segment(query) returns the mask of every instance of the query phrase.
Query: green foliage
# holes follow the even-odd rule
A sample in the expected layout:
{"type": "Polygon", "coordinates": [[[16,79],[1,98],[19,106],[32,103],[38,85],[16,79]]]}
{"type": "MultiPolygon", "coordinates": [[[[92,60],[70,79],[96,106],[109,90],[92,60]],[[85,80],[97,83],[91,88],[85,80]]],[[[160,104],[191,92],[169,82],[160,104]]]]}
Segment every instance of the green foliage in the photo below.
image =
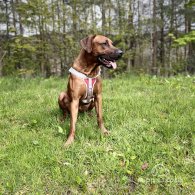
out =
{"type": "Polygon", "coordinates": [[[36,67],[37,65],[35,60],[33,60],[33,56],[35,56],[37,49],[35,45],[33,43],[33,38],[26,38],[21,36],[17,36],[9,43],[9,47],[11,51],[10,55],[12,57],[6,56],[5,60],[5,64],[3,67],[3,71],[4,75],[15,74],[19,73],[16,71],[22,72],[26,72],[23,70],[35,72],[36,67]]]}
{"type": "Polygon", "coordinates": [[[112,80],[103,80],[103,109],[105,125],[111,131],[111,135],[107,137],[102,136],[96,125],[95,111],[92,116],[85,114],[79,114],[77,125],[75,143],[65,150],[62,146],[67,137],[69,130],[69,116],[63,124],[59,120],[62,115],[57,104],[57,98],[60,91],[64,89],[67,80],[57,78],[43,79],[39,78],[35,79],[1,78],[0,83],[1,92],[0,101],[0,135],[1,139],[0,146],[0,194],[108,194],[194,194],[194,151],[195,143],[194,138],[195,110],[195,90],[195,77],[183,77],[161,78],[145,76],[135,77],[125,74],[112,80]]]}
{"type": "MultiPolygon", "coordinates": [[[[180,56],[191,61],[191,54],[187,54],[183,49],[178,52],[173,52],[171,45],[174,39],[173,47],[182,46],[194,42],[194,31],[191,32],[181,37],[181,27],[185,27],[189,32],[194,21],[194,0],[187,1],[183,0],[175,1],[157,1],[155,6],[148,1],[142,3],[141,1],[121,0],[122,1],[110,0],[106,1],[100,0],[96,1],[92,0],[80,2],[81,1],[38,0],[18,1],[0,1],[0,19],[3,26],[0,32],[1,50],[8,52],[2,62],[3,70],[3,75],[13,75],[21,74],[25,76],[25,73],[49,77],[53,74],[62,75],[75,58],[80,50],[79,43],[80,40],[90,34],[104,34],[116,42],[116,46],[122,49],[125,53],[119,63],[119,68],[114,72],[109,72],[112,75],[129,71],[153,73],[158,69],[163,71],[158,74],[168,75],[170,72],[174,72],[178,69],[168,70],[172,68],[171,64],[182,64],[183,58],[180,62],[180,56]],[[167,32],[171,32],[170,37],[172,38],[167,37],[167,32]]],[[[179,69],[184,69],[184,66],[179,69]]]]}
{"type": "MultiPolygon", "coordinates": [[[[194,43],[195,41],[195,30],[189,30],[191,31],[182,36],[176,39],[175,37],[174,39],[174,46],[185,46],[190,43],[194,43]]],[[[190,18],[190,23],[192,22],[193,24],[193,20],[195,19],[194,13],[195,15],[195,11],[193,7],[195,5],[195,1],[194,0],[190,0],[189,2],[185,4],[185,12],[186,16],[188,19],[189,20],[190,18]]]]}
{"type": "Polygon", "coordinates": [[[188,33],[177,39],[174,38],[174,46],[184,46],[192,42],[195,42],[195,30],[193,31],[192,31],[188,33]]]}
{"type": "Polygon", "coordinates": [[[195,6],[195,0],[190,0],[189,2],[185,4],[185,7],[188,8],[193,8],[191,7],[195,6]]]}

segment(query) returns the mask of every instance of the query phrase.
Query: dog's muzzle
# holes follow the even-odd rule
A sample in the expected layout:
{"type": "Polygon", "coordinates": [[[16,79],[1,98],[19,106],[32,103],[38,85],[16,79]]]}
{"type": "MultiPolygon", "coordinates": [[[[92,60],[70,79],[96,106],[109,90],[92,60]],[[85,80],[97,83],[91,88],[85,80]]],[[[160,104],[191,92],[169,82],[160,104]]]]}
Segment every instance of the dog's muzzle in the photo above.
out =
{"type": "Polygon", "coordinates": [[[98,59],[101,64],[107,68],[112,69],[116,69],[117,66],[116,61],[117,60],[122,57],[123,53],[123,51],[118,49],[113,53],[109,54],[110,55],[105,54],[98,56],[98,59]]]}

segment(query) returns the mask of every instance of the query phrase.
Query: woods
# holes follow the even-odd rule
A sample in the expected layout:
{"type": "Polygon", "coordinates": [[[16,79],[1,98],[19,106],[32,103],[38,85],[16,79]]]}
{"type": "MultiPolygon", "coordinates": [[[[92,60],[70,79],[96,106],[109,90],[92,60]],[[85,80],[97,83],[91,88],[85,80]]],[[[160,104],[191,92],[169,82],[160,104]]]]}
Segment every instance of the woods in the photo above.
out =
{"type": "Polygon", "coordinates": [[[119,74],[122,72],[145,73],[157,75],[169,76],[181,73],[193,74],[195,71],[195,0],[147,0],[143,1],[139,0],[112,0],[104,1],[100,0],[96,1],[88,0],[83,1],[73,0],[30,0],[26,1],[20,0],[4,0],[0,2],[0,76],[13,75],[20,75],[25,77],[32,76],[39,76],[48,77],[52,75],[64,75],[80,49],[79,40],[90,34],[103,34],[111,38],[116,46],[122,49],[125,53],[123,58],[119,63],[118,70],[114,73],[112,71],[106,74],[119,74]]]}

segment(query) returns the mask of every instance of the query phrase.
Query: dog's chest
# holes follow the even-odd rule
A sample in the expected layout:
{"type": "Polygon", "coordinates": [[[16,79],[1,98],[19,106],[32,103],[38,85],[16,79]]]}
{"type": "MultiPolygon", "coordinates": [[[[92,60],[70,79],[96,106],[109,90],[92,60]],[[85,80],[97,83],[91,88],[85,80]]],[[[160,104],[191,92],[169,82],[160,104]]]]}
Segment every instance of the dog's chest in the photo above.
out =
{"type": "Polygon", "coordinates": [[[82,100],[83,103],[91,103],[89,102],[94,101],[94,94],[93,96],[94,92],[94,87],[97,81],[97,78],[87,78],[83,79],[83,80],[86,86],[86,91],[85,96],[82,100]]]}

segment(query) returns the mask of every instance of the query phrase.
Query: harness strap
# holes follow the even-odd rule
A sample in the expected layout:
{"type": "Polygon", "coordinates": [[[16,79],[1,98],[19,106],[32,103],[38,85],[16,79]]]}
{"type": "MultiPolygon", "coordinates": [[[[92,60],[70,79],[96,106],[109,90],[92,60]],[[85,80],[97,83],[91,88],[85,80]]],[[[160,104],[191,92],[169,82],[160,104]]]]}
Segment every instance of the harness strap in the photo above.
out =
{"type": "MultiPolygon", "coordinates": [[[[72,67],[69,69],[69,72],[78,77],[84,79],[91,78],[84,74],[78,71],[72,67]]],[[[100,76],[101,72],[100,70],[97,75],[94,77],[92,77],[92,78],[96,78],[96,77],[100,76]]]]}
{"type": "Polygon", "coordinates": [[[96,78],[86,78],[88,79],[84,79],[86,86],[87,91],[86,89],[86,95],[84,99],[81,101],[84,103],[88,103],[94,100],[93,93],[93,89],[96,82],[96,78]]]}
{"type": "Polygon", "coordinates": [[[90,101],[94,101],[93,93],[93,89],[97,79],[96,79],[100,74],[100,70],[99,72],[96,76],[92,78],[88,77],[84,74],[80,72],[79,72],[73,68],[71,67],[69,70],[70,73],[80,78],[82,78],[85,83],[86,87],[86,93],[85,98],[81,100],[82,102],[86,104],[92,102],[90,101]]]}

